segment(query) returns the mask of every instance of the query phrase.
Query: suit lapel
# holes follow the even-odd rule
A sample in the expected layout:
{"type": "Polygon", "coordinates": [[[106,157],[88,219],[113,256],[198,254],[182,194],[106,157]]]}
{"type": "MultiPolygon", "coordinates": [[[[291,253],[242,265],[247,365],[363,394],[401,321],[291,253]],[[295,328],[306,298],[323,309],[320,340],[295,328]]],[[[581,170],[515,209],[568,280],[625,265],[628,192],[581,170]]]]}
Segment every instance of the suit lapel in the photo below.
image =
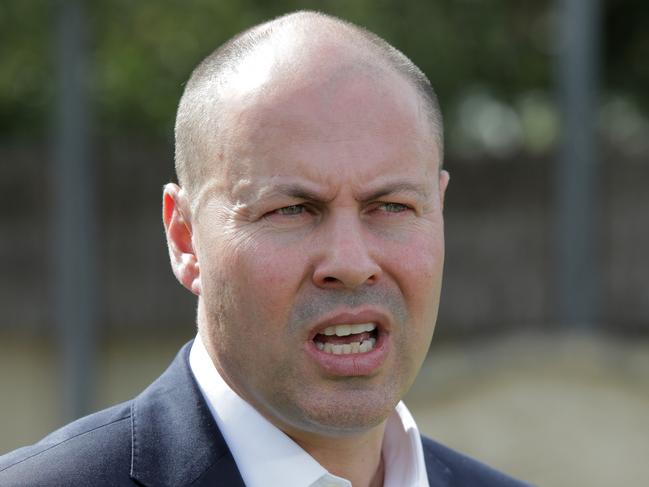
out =
{"type": "Polygon", "coordinates": [[[450,469],[438,456],[435,451],[435,443],[428,438],[422,437],[422,441],[423,451],[429,485],[431,487],[447,487],[451,486],[452,472],[450,469]]]}
{"type": "Polygon", "coordinates": [[[232,456],[195,382],[188,364],[188,357],[191,342],[183,347],[165,373],[135,399],[131,406],[132,436],[131,477],[147,486],[185,486],[191,484],[197,486],[245,486],[232,456]]]}

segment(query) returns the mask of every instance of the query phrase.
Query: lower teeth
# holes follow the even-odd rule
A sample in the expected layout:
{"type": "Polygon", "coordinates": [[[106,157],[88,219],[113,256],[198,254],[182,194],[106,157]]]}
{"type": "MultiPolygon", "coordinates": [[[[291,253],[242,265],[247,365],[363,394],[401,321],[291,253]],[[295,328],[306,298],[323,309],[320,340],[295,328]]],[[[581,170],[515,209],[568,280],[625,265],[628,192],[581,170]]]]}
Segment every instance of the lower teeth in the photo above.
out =
{"type": "Polygon", "coordinates": [[[371,338],[362,342],[354,342],[346,344],[334,344],[330,343],[316,342],[316,346],[318,349],[327,353],[339,355],[358,353],[365,353],[371,351],[374,347],[376,342],[376,338],[371,338]]]}

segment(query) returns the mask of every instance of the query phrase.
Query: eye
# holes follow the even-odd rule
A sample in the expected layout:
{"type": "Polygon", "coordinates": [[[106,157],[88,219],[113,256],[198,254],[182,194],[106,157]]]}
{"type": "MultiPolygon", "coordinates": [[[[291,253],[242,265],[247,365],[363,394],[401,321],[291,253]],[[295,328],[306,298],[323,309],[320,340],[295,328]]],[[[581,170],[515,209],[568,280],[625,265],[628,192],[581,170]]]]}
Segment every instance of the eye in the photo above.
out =
{"type": "Polygon", "coordinates": [[[274,209],[264,215],[266,219],[282,224],[295,223],[311,216],[313,212],[306,204],[294,204],[274,209]]]}
{"type": "Polygon", "coordinates": [[[306,212],[305,206],[301,204],[295,204],[297,205],[292,205],[280,208],[272,212],[283,216],[293,216],[302,214],[306,212]]]}
{"type": "Polygon", "coordinates": [[[315,221],[317,217],[317,211],[308,204],[301,203],[289,205],[271,210],[264,215],[264,219],[275,227],[287,229],[296,228],[300,228],[305,225],[315,221]]]}
{"type": "Polygon", "coordinates": [[[377,209],[390,213],[397,213],[404,212],[410,209],[409,206],[404,204],[391,202],[387,202],[385,203],[380,203],[377,207],[377,209]]]}

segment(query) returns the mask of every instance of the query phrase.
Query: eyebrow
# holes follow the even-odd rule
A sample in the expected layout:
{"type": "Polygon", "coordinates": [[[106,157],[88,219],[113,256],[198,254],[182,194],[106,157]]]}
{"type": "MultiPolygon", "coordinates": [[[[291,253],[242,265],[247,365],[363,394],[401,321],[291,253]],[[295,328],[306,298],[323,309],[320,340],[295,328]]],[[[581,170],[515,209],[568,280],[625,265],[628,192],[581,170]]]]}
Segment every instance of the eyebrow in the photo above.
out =
{"type": "Polygon", "coordinates": [[[365,193],[361,195],[360,200],[362,202],[366,202],[382,198],[383,197],[389,195],[401,193],[411,193],[418,197],[425,199],[430,195],[430,192],[424,184],[413,183],[413,182],[402,181],[400,182],[389,183],[374,190],[365,193]]]}
{"type": "Polygon", "coordinates": [[[287,196],[299,199],[325,203],[330,201],[334,198],[313,190],[311,190],[300,184],[278,184],[267,188],[262,191],[260,196],[263,198],[272,197],[278,195],[287,196]]]}
{"type": "MultiPolygon", "coordinates": [[[[360,194],[358,200],[364,203],[381,198],[388,195],[402,193],[410,193],[420,198],[425,199],[429,196],[430,192],[425,185],[406,181],[389,183],[378,188],[360,194]]],[[[281,195],[309,201],[327,203],[333,200],[334,197],[309,189],[299,184],[280,184],[263,191],[263,197],[271,197],[275,195],[281,195]]]]}

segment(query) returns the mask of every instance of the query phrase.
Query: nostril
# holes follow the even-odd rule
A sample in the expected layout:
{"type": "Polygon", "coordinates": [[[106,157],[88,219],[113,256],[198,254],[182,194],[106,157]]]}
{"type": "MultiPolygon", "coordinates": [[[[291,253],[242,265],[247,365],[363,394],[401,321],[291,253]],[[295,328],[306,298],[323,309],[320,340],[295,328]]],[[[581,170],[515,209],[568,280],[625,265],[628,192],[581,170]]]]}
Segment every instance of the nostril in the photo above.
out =
{"type": "Polygon", "coordinates": [[[334,278],[336,277],[326,276],[323,281],[326,283],[334,283],[338,282],[338,279],[334,278]]]}

